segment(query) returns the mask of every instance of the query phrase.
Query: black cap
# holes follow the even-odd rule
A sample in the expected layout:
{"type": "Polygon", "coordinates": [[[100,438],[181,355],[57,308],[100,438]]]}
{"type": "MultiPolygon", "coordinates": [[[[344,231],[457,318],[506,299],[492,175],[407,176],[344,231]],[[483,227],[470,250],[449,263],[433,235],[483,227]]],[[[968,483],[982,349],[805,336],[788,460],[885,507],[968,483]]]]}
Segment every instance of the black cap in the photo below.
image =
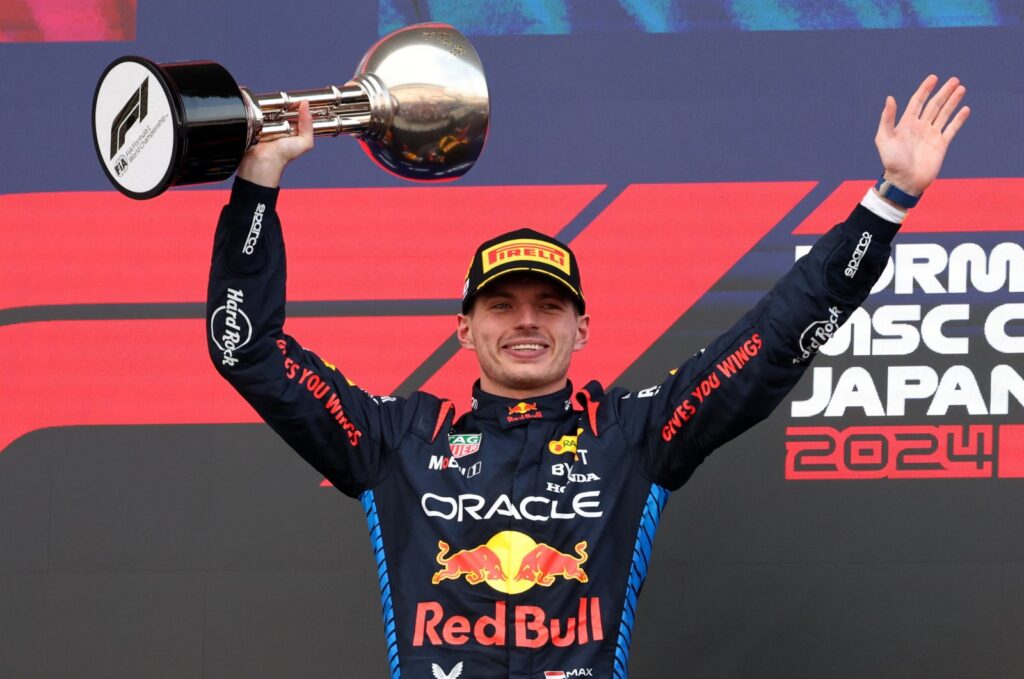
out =
{"type": "Polygon", "coordinates": [[[503,234],[480,245],[473,257],[467,274],[463,291],[462,311],[466,314],[471,307],[473,297],[484,287],[497,278],[507,274],[519,272],[531,272],[552,277],[566,288],[581,314],[585,312],[585,302],[581,286],[577,260],[568,246],[549,236],[530,229],[521,229],[503,234]]]}

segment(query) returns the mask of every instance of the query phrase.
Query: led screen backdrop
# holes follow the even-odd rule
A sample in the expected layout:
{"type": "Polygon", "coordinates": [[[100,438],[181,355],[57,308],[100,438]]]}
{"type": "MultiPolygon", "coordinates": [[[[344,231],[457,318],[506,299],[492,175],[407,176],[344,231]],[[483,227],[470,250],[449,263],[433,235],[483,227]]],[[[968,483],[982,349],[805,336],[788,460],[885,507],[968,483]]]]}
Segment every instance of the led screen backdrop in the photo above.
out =
{"type": "Polygon", "coordinates": [[[260,0],[216,3],[6,3],[0,13],[0,130],[0,353],[0,677],[305,677],[388,676],[377,576],[361,507],[330,488],[279,441],[217,376],[206,353],[203,307],[213,228],[229,184],[176,189],[150,202],[131,202],[107,185],[92,148],[89,115],[96,80],[110,60],[127,53],[165,61],[210,59],[226,65],[239,83],[259,92],[343,84],[377,36],[418,19],[452,21],[471,34],[488,72],[494,122],[482,160],[462,181],[439,187],[403,184],[372,167],[352,140],[326,140],[288,171],[279,205],[289,249],[289,331],[375,394],[434,390],[465,408],[475,360],[456,348],[453,320],[469,255],[481,240],[501,231],[528,225],[571,242],[581,261],[595,335],[570,375],[645,389],[729,326],[831,225],[845,216],[880,171],[872,140],[886,94],[905,99],[926,73],[961,76],[974,112],[947,159],[943,174],[908,220],[869,302],[837,328],[803,380],[769,420],[714,454],[667,506],[635,628],[631,677],[1006,677],[1024,674],[1024,547],[1018,524],[1024,508],[1024,49],[1020,4],[1003,0],[927,2],[419,2],[305,3],[289,9],[260,0]]]}
{"type": "Polygon", "coordinates": [[[409,23],[442,19],[461,26],[465,33],[474,35],[575,34],[592,32],[621,33],[627,32],[668,33],[729,30],[766,31],[1015,26],[1020,24],[1021,10],[1019,4],[1006,0],[913,0],[906,2],[888,2],[884,0],[634,0],[518,0],[511,2],[489,1],[464,4],[453,0],[380,0],[380,23],[382,34],[409,23]]]}
{"type": "Polygon", "coordinates": [[[61,0],[6,0],[0,7],[0,42],[115,41],[125,41],[135,39],[136,0],[82,0],[72,3],[61,0]]]}

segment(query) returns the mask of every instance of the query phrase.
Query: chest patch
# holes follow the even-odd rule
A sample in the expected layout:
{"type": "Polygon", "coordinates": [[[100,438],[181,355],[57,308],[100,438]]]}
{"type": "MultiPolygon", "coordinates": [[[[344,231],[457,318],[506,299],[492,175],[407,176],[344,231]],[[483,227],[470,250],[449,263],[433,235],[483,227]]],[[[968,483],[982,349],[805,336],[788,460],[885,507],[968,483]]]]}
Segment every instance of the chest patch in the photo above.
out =
{"type": "Polygon", "coordinates": [[[576,435],[572,436],[564,436],[559,439],[555,440],[549,442],[548,447],[549,452],[556,455],[571,454],[575,462],[579,459],[578,450],[578,436],[583,433],[583,429],[577,429],[576,435]]]}
{"type": "Polygon", "coordinates": [[[482,434],[479,433],[475,434],[449,434],[448,439],[450,451],[453,458],[461,458],[478,452],[480,448],[482,439],[482,434]]]}

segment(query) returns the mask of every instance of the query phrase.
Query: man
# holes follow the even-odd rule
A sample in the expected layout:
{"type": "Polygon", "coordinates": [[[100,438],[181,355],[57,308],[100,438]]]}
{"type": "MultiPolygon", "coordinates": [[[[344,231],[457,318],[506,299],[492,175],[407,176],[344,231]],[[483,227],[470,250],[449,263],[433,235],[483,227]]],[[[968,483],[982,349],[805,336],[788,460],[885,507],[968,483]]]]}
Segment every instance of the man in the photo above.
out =
{"type": "Polygon", "coordinates": [[[895,99],[887,97],[876,139],[885,174],[845,222],[832,230],[743,318],[659,385],[634,393],[589,383],[576,393],[566,378],[572,353],[585,348],[591,327],[577,263],[568,246],[528,229],[504,234],[480,246],[470,263],[457,324],[461,346],[476,353],[481,369],[470,412],[455,420],[451,403],[419,391],[406,398],[370,396],[283,332],[285,275],[282,235],[274,209],[283,168],[313,146],[309,108],[300,109],[299,135],[254,147],[246,156],[217,231],[209,292],[210,352],[216,367],[283,438],[340,490],[363,501],[380,578],[392,677],[625,677],[637,597],[646,575],[654,533],[669,492],[680,487],[710,452],[767,416],[795,385],[815,353],[866,296],[883,267],[902,218],[937,175],[948,146],[970,113],[959,105],[966,91],[954,77],[933,94],[938,78],[929,75],[913,96],[897,125],[895,99]]]}

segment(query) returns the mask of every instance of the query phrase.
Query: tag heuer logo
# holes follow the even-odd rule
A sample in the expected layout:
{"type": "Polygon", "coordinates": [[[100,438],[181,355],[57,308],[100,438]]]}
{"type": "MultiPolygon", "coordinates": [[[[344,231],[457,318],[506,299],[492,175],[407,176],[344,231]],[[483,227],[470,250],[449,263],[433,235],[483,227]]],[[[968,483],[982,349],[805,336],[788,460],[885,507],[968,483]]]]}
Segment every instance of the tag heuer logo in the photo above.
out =
{"type": "Polygon", "coordinates": [[[451,434],[448,436],[449,446],[453,458],[460,458],[475,453],[479,450],[482,438],[482,434],[451,434]]]}

